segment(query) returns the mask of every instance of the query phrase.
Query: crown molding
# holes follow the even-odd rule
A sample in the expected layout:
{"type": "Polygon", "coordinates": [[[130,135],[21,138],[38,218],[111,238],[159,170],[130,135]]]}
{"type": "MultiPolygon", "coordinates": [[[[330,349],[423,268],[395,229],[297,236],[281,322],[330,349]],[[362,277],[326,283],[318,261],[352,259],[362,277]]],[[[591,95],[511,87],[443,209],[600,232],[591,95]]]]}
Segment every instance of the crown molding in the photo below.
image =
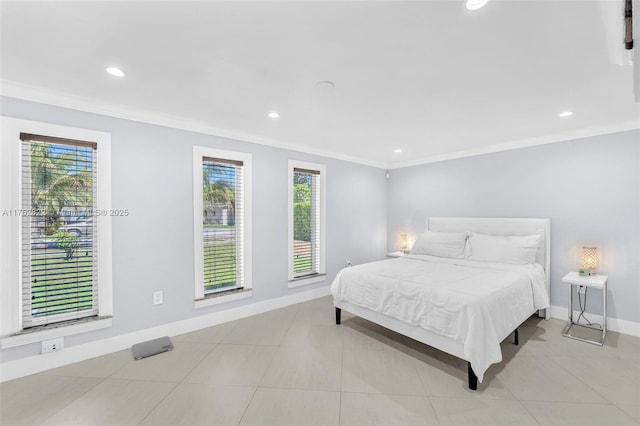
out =
{"type": "Polygon", "coordinates": [[[434,156],[424,157],[417,159],[389,164],[386,166],[389,170],[415,166],[482,155],[537,146],[542,145],[579,139],[640,129],[640,118],[637,120],[618,123],[605,126],[590,127],[573,131],[538,137],[523,139],[500,144],[496,144],[480,148],[463,150],[434,156]]]}
{"type": "Polygon", "coordinates": [[[186,119],[182,117],[161,114],[101,101],[94,99],[70,94],[42,87],[30,85],[9,80],[0,79],[0,95],[13,98],[87,112],[122,119],[156,125],[257,144],[345,161],[377,168],[385,168],[385,164],[326,150],[311,148],[296,144],[265,137],[241,131],[236,129],[220,128],[200,121],[186,119]]]}
{"type": "Polygon", "coordinates": [[[128,120],[151,124],[252,143],[334,159],[377,168],[390,170],[512,150],[589,137],[640,129],[640,106],[637,120],[610,124],[605,126],[597,126],[539,137],[529,138],[477,148],[470,149],[398,162],[377,162],[326,150],[311,148],[296,144],[252,134],[235,129],[219,128],[203,122],[126,107],[117,104],[102,102],[93,98],[82,97],[50,89],[2,79],[0,83],[0,95],[40,103],[128,120]]]}

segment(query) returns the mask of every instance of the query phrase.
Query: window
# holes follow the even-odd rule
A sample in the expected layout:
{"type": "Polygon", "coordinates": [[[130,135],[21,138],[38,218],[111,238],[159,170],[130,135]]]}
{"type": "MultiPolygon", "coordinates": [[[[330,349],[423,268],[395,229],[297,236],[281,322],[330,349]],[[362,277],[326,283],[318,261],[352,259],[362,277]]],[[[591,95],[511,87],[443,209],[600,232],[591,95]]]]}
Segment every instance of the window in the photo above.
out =
{"type": "Polygon", "coordinates": [[[22,193],[20,210],[21,214],[23,328],[98,315],[98,288],[97,227],[93,223],[94,212],[97,212],[97,175],[96,171],[97,147],[95,143],[21,133],[21,159],[22,193]]]}
{"type": "Polygon", "coordinates": [[[289,252],[289,277],[290,287],[324,280],[325,268],[325,195],[325,165],[289,160],[289,252]]]}
{"type": "Polygon", "coordinates": [[[195,290],[196,306],[199,307],[248,296],[247,291],[251,289],[251,267],[250,250],[251,246],[250,199],[250,187],[251,155],[202,147],[194,147],[194,184],[195,260],[196,285],[195,290]]]}
{"type": "Polygon", "coordinates": [[[0,158],[2,165],[2,184],[0,229],[2,233],[0,248],[3,254],[0,262],[3,270],[0,294],[2,301],[1,336],[17,335],[1,341],[4,348],[41,340],[49,335],[67,335],[110,326],[112,310],[111,271],[110,163],[110,135],[105,133],[2,117],[3,141],[0,158]],[[31,331],[21,336],[21,331],[31,331]]]}

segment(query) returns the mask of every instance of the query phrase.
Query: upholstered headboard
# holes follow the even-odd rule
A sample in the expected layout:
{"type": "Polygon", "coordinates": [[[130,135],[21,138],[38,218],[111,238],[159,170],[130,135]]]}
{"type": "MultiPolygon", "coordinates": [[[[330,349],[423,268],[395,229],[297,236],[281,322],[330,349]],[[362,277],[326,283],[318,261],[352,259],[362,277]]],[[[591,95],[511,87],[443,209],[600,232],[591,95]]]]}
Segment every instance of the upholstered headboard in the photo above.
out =
{"type": "MultiPolygon", "coordinates": [[[[550,219],[546,218],[465,218],[433,217],[426,219],[426,228],[432,231],[443,232],[473,232],[492,235],[530,235],[537,234],[541,236],[540,245],[536,254],[536,262],[544,267],[546,275],[546,285],[548,294],[550,294],[550,219]]],[[[549,309],[547,309],[544,316],[548,320],[550,316],[549,309]]]]}

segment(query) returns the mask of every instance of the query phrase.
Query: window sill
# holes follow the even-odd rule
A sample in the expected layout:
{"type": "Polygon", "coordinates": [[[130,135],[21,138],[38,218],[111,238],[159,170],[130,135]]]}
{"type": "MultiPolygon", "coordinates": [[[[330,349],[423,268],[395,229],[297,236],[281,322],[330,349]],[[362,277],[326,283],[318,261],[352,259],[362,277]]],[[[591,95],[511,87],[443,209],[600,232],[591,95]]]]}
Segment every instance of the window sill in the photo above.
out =
{"type": "Polygon", "coordinates": [[[3,349],[25,345],[59,337],[64,337],[96,330],[111,327],[112,325],[112,317],[107,317],[93,320],[70,324],[43,330],[33,331],[25,331],[0,339],[0,348],[3,349]]]}
{"type": "Polygon", "coordinates": [[[251,289],[244,289],[244,291],[236,292],[228,294],[220,293],[201,299],[194,302],[194,308],[199,309],[233,301],[252,297],[252,293],[251,289]]]}
{"type": "Polygon", "coordinates": [[[290,280],[288,284],[288,288],[294,288],[311,284],[326,281],[326,274],[322,273],[308,277],[304,277],[296,279],[290,280]]]}

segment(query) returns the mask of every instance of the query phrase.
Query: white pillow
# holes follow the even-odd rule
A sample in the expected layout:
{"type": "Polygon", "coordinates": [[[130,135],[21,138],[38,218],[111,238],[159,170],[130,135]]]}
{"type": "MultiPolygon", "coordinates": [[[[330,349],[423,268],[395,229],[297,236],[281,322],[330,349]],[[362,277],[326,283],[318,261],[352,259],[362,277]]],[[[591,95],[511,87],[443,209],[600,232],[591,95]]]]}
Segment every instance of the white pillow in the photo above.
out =
{"type": "Polygon", "coordinates": [[[515,264],[533,264],[535,261],[537,250],[540,243],[540,235],[518,236],[498,236],[479,234],[473,233],[470,238],[471,255],[467,258],[471,260],[515,264]]]}
{"type": "Polygon", "coordinates": [[[411,254],[423,254],[441,257],[461,259],[465,257],[465,248],[467,237],[467,233],[457,233],[435,232],[427,230],[418,237],[411,250],[411,254]]]}

